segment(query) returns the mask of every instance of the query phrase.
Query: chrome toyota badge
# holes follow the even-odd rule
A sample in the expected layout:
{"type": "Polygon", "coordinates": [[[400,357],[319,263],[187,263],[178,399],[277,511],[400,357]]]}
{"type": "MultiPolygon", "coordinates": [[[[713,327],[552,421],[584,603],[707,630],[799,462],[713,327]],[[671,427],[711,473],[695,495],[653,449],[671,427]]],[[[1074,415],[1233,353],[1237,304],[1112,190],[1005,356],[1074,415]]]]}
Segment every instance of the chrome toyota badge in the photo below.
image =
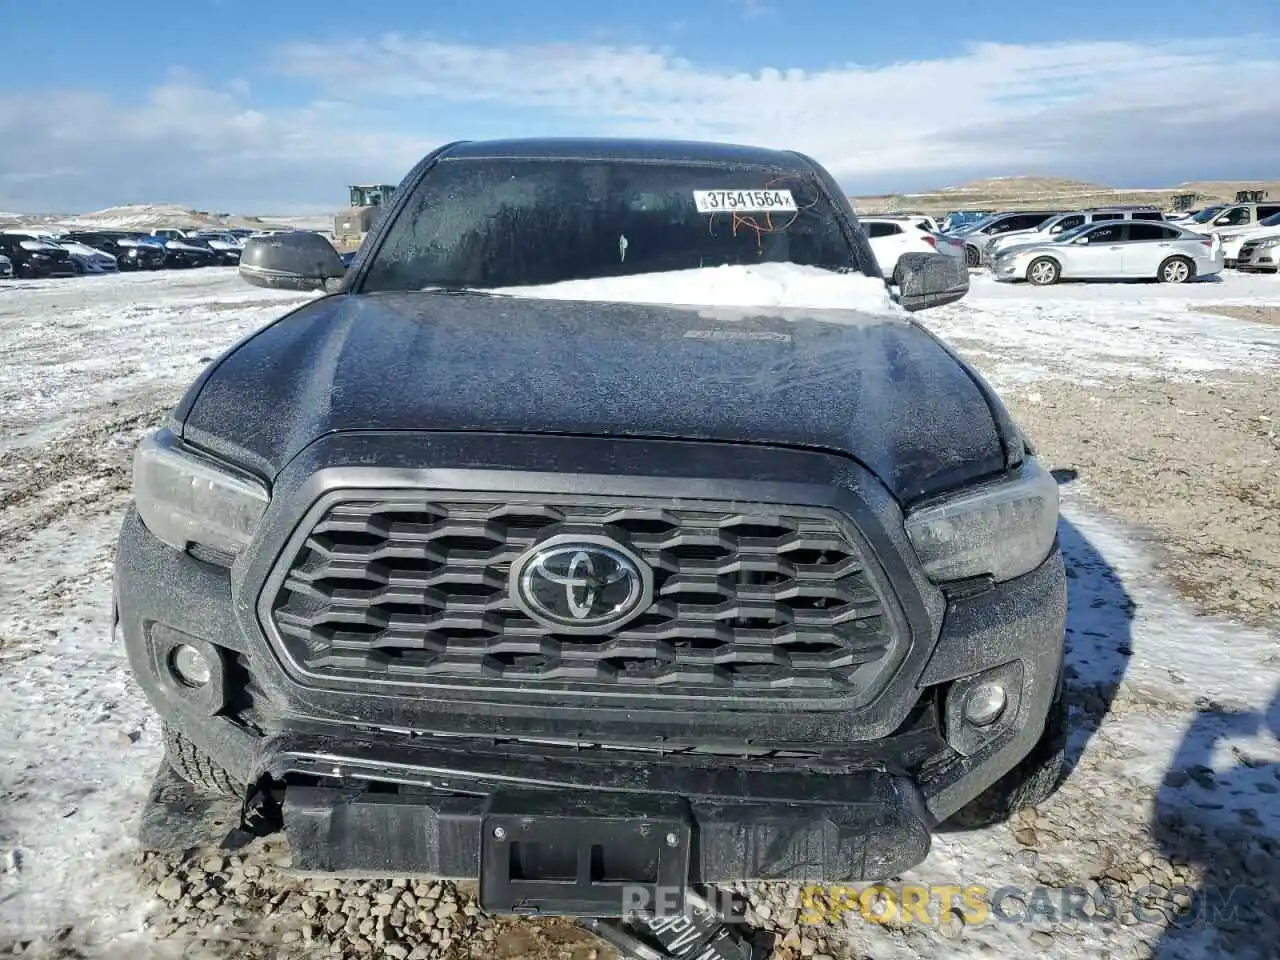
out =
{"type": "Polygon", "coordinates": [[[642,559],[620,544],[606,537],[561,535],[542,542],[516,560],[512,565],[509,584],[511,596],[519,607],[534,620],[562,632],[603,633],[615,630],[647,609],[652,602],[653,580],[652,570],[642,559]]]}

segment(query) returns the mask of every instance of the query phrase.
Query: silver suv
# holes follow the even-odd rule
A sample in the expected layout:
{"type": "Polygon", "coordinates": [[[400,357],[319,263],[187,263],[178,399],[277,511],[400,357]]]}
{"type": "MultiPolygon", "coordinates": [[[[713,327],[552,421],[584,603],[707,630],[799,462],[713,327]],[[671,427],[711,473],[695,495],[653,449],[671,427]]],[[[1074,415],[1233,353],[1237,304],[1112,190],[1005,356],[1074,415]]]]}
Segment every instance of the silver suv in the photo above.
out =
{"type": "Polygon", "coordinates": [[[1058,235],[1085,225],[1107,221],[1139,220],[1162,221],[1166,218],[1161,211],[1155,208],[1115,207],[1103,207],[1063,213],[1048,219],[1035,227],[1004,233],[990,238],[981,250],[981,263],[990,263],[1001,250],[1017,244],[1048,240],[1058,235]]]}

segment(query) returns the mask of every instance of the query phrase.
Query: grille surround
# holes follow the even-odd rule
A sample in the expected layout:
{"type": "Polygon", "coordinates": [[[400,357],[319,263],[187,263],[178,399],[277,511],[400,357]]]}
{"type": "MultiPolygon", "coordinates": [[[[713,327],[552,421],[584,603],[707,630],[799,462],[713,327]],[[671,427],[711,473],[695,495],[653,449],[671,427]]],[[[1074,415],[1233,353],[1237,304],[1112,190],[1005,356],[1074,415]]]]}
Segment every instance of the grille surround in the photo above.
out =
{"type": "Polygon", "coordinates": [[[340,690],[362,685],[465,697],[492,692],[506,699],[590,696],[593,702],[652,698],[654,705],[672,705],[679,700],[737,700],[744,708],[775,709],[806,704],[827,708],[862,706],[884,687],[903,655],[909,634],[899,606],[866,540],[845,513],[827,506],[638,496],[411,489],[343,489],[329,490],[301,517],[271,566],[258,598],[259,622],[285,666],[304,686],[340,690]],[[654,607],[612,636],[561,634],[528,618],[506,590],[510,565],[535,545],[565,533],[610,537],[637,554],[655,571],[654,607]],[[823,564],[806,563],[817,543],[839,555],[823,564]],[[704,604],[679,601],[691,590],[708,589],[704,604]],[[742,624],[770,611],[780,622],[742,624]],[[334,533],[357,537],[340,543],[316,540],[334,533]],[[775,536],[756,537],[763,520],[775,536]],[[742,580],[739,569],[768,575],[742,580]],[[377,618],[358,614],[358,610],[383,611],[377,618]],[[378,565],[389,558],[401,565],[392,569],[378,565]],[[334,580],[360,585],[343,591],[334,580]],[[344,621],[356,631],[332,629],[344,621]],[[840,606],[822,610],[823,598],[840,606]]]}

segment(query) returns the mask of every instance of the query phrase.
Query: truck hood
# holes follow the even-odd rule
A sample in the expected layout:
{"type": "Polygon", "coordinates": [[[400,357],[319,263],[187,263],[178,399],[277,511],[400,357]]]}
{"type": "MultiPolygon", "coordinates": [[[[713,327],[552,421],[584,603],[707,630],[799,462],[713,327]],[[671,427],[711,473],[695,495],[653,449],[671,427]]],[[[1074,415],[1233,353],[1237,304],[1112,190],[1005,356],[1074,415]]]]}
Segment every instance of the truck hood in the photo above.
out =
{"type": "Polygon", "coordinates": [[[873,471],[900,500],[915,499],[1004,469],[1011,428],[1006,415],[980,378],[907,314],[772,308],[708,308],[569,301],[434,292],[409,294],[337,295],[317,299],[242,341],[205,371],[173,414],[184,439],[270,480],[305,446],[328,433],[355,430],[485,431],[741,442],[819,449],[851,456],[873,471]]]}

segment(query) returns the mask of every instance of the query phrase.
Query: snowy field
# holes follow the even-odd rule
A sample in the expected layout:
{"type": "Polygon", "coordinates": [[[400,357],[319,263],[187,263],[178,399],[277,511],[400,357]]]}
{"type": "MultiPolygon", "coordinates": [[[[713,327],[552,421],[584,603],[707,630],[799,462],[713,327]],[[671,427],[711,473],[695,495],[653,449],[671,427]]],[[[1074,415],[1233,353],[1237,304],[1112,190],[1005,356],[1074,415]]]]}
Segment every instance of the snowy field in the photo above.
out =
{"type": "MultiPolygon", "coordinates": [[[[32,940],[28,956],[179,955],[200,911],[186,899],[170,907],[134,860],[133,822],[161,756],[159,731],[109,634],[111,562],[133,441],[159,419],[211,357],[305,296],[247,287],[230,269],[0,284],[0,731],[0,951],[32,940]]],[[[945,913],[941,923],[871,922],[857,915],[825,928],[796,924],[797,890],[774,887],[750,891],[758,926],[777,935],[776,957],[919,957],[1174,958],[1275,956],[1280,825],[1280,661],[1274,624],[1208,617],[1158,569],[1152,533],[1129,525],[1095,497],[1086,476],[1064,487],[1062,538],[1070,569],[1069,679],[1074,725],[1070,776],[1053,800],[1019,820],[979,832],[942,834],[927,862],[897,883],[1016,889],[985,922],[945,913]],[[1063,916],[1064,893],[1103,884],[1148,896],[1138,917],[1063,916]],[[1243,910],[1233,922],[1207,905],[1206,892],[1229,904],[1238,885],[1272,925],[1259,927],[1243,910]],[[1171,924],[1167,915],[1190,904],[1191,916],[1171,924]]],[[[1280,279],[1238,277],[1184,287],[1098,284],[1039,289],[1003,286],[976,274],[969,298],[918,316],[972,357],[999,389],[1052,397],[1056,384],[1280,374],[1280,326],[1235,320],[1200,311],[1222,304],[1280,306],[1280,279]]],[[[321,931],[312,913],[294,911],[307,886],[281,886],[273,943],[285,950],[321,931]]],[[[509,922],[452,945],[458,956],[543,956],[509,922]]],[[[205,945],[203,956],[272,956],[259,944],[205,945]]],[[[385,955],[437,956],[440,936],[419,951],[385,955]]],[[[586,960],[578,943],[546,952],[586,960]]],[[[1075,410],[1065,414],[1085,436],[1090,424],[1075,410]]]]}

